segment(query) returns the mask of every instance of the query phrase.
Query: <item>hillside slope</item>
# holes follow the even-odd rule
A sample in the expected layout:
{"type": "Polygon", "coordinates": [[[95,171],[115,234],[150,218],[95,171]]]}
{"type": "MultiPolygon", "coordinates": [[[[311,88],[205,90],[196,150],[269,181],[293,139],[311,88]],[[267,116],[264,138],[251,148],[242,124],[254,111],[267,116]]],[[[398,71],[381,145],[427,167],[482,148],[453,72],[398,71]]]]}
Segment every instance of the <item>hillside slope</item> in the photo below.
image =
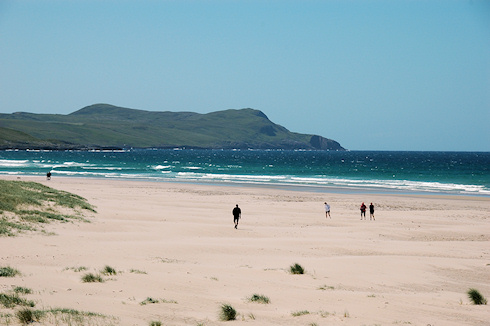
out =
{"type": "Polygon", "coordinates": [[[191,112],[158,112],[130,109],[104,104],[94,104],[67,115],[36,114],[23,112],[10,114],[0,114],[0,148],[49,148],[58,149],[77,148],[81,149],[94,148],[146,148],[150,147],[161,148],[183,147],[190,148],[211,148],[298,149],[344,150],[338,142],[316,135],[302,134],[291,132],[285,128],[270,121],[265,114],[260,111],[252,109],[226,110],[203,114],[191,112]]]}

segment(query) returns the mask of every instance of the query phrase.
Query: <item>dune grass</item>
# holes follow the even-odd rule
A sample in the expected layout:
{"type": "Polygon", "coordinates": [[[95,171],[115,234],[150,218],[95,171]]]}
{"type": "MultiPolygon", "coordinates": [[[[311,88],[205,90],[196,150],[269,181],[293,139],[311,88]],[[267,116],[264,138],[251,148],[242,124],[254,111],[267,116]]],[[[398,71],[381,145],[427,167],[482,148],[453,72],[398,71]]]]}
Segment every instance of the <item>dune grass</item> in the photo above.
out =
{"type": "Polygon", "coordinates": [[[74,309],[62,308],[51,308],[53,309],[41,310],[36,310],[32,311],[34,320],[42,324],[57,325],[85,326],[90,325],[116,325],[111,320],[115,318],[109,317],[101,314],[90,312],[79,311],[74,309]]]}
{"type": "Polygon", "coordinates": [[[304,268],[300,265],[296,263],[295,264],[290,266],[290,273],[293,274],[304,274],[305,272],[304,268]]]}
{"type": "Polygon", "coordinates": [[[296,311],[291,313],[292,316],[297,317],[299,316],[306,315],[310,314],[310,312],[306,310],[301,310],[303,311],[296,311]]]}
{"type": "Polygon", "coordinates": [[[13,268],[6,266],[8,267],[0,267],[0,277],[14,277],[21,274],[20,273],[18,270],[17,270],[13,268]]]}
{"type": "Polygon", "coordinates": [[[249,299],[250,302],[262,303],[263,304],[268,304],[270,303],[270,299],[266,296],[257,294],[253,294],[249,299]]]}
{"type": "Polygon", "coordinates": [[[136,269],[132,269],[131,268],[130,273],[141,274],[147,274],[147,272],[140,270],[136,269]]]}
{"type": "Polygon", "coordinates": [[[86,211],[95,212],[94,207],[88,203],[85,199],[77,195],[63,191],[54,189],[35,182],[0,180],[0,236],[14,236],[23,231],[33,231],[38,230],[36,226],[40,224],[46,224],[52,221],[58,221],[65,222],[69,220],[76,219],[83,220],[82,212],[86,211]]]}
{"type": "Polygon", "coordinates": [[[82,282],[87,283],[92,283],[96,282],[103,283],[104,281],[104,280],[99,274],[87,273],[82,276],[82,282]]]}
{"type": "Polygon", "coordinates": [[[102,271],[101,272],[102,274],[107,275],[117,275],[117,272],[113,267],[106,265],[102,271]]]}
{"type": "Polygon", "coordinates": [[[28,288],[18,286],[16,287],[15,287],[13,291],[16,293],[21,294],[32,294],[32,290],[28,288]]]}
{"type": "Polygon", "coordinates": [[[152,304],[161,303],[167,303],[178,304],[178,302],[174,300],[161,299],[157,299],[149,297],[146,298],[146,299],[141,302],[140,301],[140,305],[152,304]]]}
{"type": "Polygon", "coordinates": [[[0,304],[7,308],[13,308],[17,306],[33,307],[36,305],[33,301],[22,298],[16,293],[12,294],[4,293],[0,293],[0,304]]]}
{"type": "Polygon", "coordinates": [[[141,302],[140,301],[140,305],[153,304],[155,304],[161,302],[157,299],[151,298],[152,297],[147,297],[146,299],[141,302]]]}
{"type": "Polygon", "coordinates": [[[160,321],[151,321],[149,324],[149,326],[162,326],[162,322],[160,321]]]}
{"type": "Polygon", "coordinates": [[[73,270],[75,272],[79,272],[88,270],[88,268],[84,266],[76,266],[74,267],[67,267],[63,270],[73,270]]]}
{"type": "Polygon", "coordinates": [[[472,288],[468,290],[467,294],[472,303],[476,305],[486,305],[487,303],[487,299],[477,290],[472,288]]]}
{"type": "Polygon", "coordinates": [[[237,315],[237,313],[236,311],[231,305],[227,304],[222,304],[220,310],[220,315],[219,313],[220,320],[224,321],[228,321],[235,320],[237,315]]]}
{"type": "Polygon", "coordinates": [[[33,311],[27,308],[24,308],[16,312],[16,314],[17,318],[21,324],[26,325],[35,321],[33,311]]]}

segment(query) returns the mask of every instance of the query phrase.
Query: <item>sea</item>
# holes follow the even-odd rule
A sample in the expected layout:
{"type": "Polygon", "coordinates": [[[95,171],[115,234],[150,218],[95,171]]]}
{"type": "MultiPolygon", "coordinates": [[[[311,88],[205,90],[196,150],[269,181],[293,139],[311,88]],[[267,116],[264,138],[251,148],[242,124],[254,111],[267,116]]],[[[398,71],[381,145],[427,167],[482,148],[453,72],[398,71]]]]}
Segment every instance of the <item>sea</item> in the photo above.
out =
{"type": "Polygon", "coordinates": [[[389,151],[309,151],[277,150],[204,150],[175,148],[177,149],[139,149],[78,151],[12,150],[0,151],[0,175],[45,175],[50,171],[53,177],[68,177],[136,180],[142,180],[158,182],[178,182],[238,186],[262,186],[309,191],[350,193],[355,192],[378,193],[490,196],[490,152],[423,152],[389,151]]]}

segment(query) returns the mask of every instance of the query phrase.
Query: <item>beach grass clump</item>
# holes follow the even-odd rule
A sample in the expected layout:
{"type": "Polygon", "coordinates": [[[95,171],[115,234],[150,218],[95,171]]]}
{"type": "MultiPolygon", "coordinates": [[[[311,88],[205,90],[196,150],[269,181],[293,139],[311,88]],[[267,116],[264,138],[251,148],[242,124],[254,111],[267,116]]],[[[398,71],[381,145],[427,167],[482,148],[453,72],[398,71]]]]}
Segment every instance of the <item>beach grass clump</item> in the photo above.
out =
{"type": "Polygon", "coordinates": [[[32,294],[32,290],[28,288],[18,286],[13,289],[13,290],[15,293],[22,294],[32,294]]]}
{"type": "Polygon", "coordinates": [[[84,266],[80,266],[78,267],[73,267],[73,271],[76,272],[86,271],[88,268],[84,266]]]}
{"type": "Polygon", "coordinates": [[[35,321],[33,312],[31,309],[26,308],[19,310],[16,314],[17,318],[21,324],[26,325],[35,321]]]}
{"type": "Polygon", "coordinates": [[[305,272],[304,268],[300,265],[298,263],[294,263],[296,264],[290,266],[290,273],[293,274],[304,274],[305,272]]]}
{"type": "Polygon", "coordinates": [[[18,270],[17,270],[11,267],[7,266],[8,267],[0,267],[0,277],[14,277],[21,274],[20,273],[18,270]]]}
{"type": "Polygon", "coordinates": [[[295,317],[301,316],[303,315],[307,315],[311,313],[307,310],[302,310],[300,311],[296,311],[291,313],[292,316],[295,317]]]}
{"type": "Polygon", "coordinates": [[[467,294],[472,303],[476,305],[486,305],[487,303],[487,299],[477,290],[473,288],[472,288],[468,290],[467,294]]]}
{"type": "Polygon", "coordinates": [[[13,308],[17,306],[33,307],[36,305],[33,301],[22,298],[16,293],[15,294],[1,293],[0,294],[0,304],[7,308],[13,308]]]}
{"type": "Polygon", "coordinates": [[[264,304],[268,304],[270,303],[270,299],[266,296],[257,294],[253,294],[249,299],[250,302],[254,302],[264,304]]]}
{"type": "Polygon", "coordinates": [[[107,275],[116,275],[117,273],[117,272],[113,267],[106,265],[102,271],[101,272],[102,274],[107,275]]]}
{"type": "Polygon", "coordinates": [[[130,273],[141,274],[147,274],[147,272],[140,270],[136,269],[132,269],[131,268],[130,273]]]}
{"type": "Polygon", "coordinates": [[[160,321],[151,321],[149,324],[149,326],[162,326],[162,322],[160,321]]]}
{"type": "Polygon", "coordinates": [[[221,321],[227,321],[236,320],[237,313],[236,311],[231,305],[227,304],[222,304],[220,310],[220,314],[219,316],[221,321]]]}
{"type": "Polygon", "coordinates": [[[94,207],[88,203],[85,199],[77,195],[67,192],[53,189],[44,185],[34,182],[4,180],[0,180],[0,235],[9,236],[14,236],[19,233],[25,231],[37,231],[36,225],[48,223],[53,220],[65,222],[71,219],[84,219],[81,217],[83,211],[95,212],[94,207]]]}
{"type": "Polygon", "coordinates": [[[87,273],[82,276],[82,282],[87,283],[101,282],[100,283],[104,282],[103,278],[98,274],[88,273],[87,273]]]}
{"type": "Polygon", "coordinates": [[[147,297],[146,299],[141,302],[140,301],[140,305],[153,304],[155,304],[161,302],[157,299],[151,298],[152,297],[147,297]]]}

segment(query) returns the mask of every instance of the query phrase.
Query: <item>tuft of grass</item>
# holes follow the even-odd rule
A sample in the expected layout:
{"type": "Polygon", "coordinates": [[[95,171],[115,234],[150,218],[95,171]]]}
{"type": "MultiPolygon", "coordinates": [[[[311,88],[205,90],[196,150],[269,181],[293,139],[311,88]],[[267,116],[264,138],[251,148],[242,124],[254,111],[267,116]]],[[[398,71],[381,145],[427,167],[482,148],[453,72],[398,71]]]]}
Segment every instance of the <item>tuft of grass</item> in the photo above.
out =
{"type": "Polygon", "coordinates": [[[35,303],[32,301],[22,298],[17,294],[10,294],[0,293],[0,304],[7,308],[13,308],[17,306],[23,306],[34,307],[35,303]]]}
{"type": "Polygon", "coordinates": [[[231,305],[227,304],[223,304],[221,305],[220,314],[220,320],[225,321],[237,320],[236,319],[237,312],[231,305]]]}
{"type": "Polygon", "coordinates": [[[290,273],[293,274],[304,274],[305,271],[303,267],[300,265],[296,263],[295,264],[290,266],[290,273]]]}
{"type": "Polygon", "coordinates": [[[107,275],[116,275],[117,273],[117,271],[113,268],[110,266],[106,265],[102,271],[101,272],[102,274],[107,275]]]}
{"type": "Polygon", "coordinates": [[[153,304],[159,303],[159,301],[160,300],[156,299],[150,297],[147,297],[146,299],[141,302],[140,301],[140,305],[153,304]]]}
{"type": "Polygon", "coordinates": [[[9,267],[0,267],[0,277],[14,277],[21,274],[20,273],[18,270],[17,270],[13,268],[9,267]]]}
{"type": "Polygon", "coordinates": [[[14,287],[14,291],[15,293],[26,294],[31,294],[32,292],[32,290],[28,288],[23,287],[19,287],[19,286],[15,288],[14,287]]]}
{"type": "Polygon", "coordinates": [[[21,324],[26,325],[35,321],[34,319],[34,315],[32,311],[33,310],[27,309],[29,308],[25,308],[18,311],[17,311],[16,315],[18,319],[21,324]]]}
{"type": "Polygon", "coordinates": [[[147,272],[136,269],[132,269],[131,268],[130,273],[141,274],[147,274],[147,272]]]}
{"type": "Polygon", "coordinates": [[[149,326],[161,326],[162,324],[162,322],[158,321],[151,321],[149,324],[149,326]]]}
{"type": "Polygon", "coordinates": [[[88,268],[84,266],[81,266],[77,267],[73,267],[73,271],[75,272],[79,272],[87,270],[88,268]]]}
{"type": "Polygon", "coordinates": [[[249,299],[249,301],[254,302],[265,304],[269,304],[270,303],[270,299],[266,296],[257,294],[253,294],[249,299]]]}
{"type": "Polygon", "coordinates": [[[306,310],[301,310],[303,311],[296,311],[291,313],[292,316],[296,317],[304,315],[310,314],[310,312],[306,310]]]}
{"type": "Polygon", "coordinates": [[[82,276],[82,282],[86,283],[99,282],[101,283],[104,282],[103,278],[98,274],[96,275],[92,273],[87,273],[82,276]]]}
{"type": "Polygon", "coordinates": [[[473,288],[472,288],[468,290],[467,294],[470,300],[476,305],[486,305],[487,303],[487,299],[477,290],[473,288]]]}

